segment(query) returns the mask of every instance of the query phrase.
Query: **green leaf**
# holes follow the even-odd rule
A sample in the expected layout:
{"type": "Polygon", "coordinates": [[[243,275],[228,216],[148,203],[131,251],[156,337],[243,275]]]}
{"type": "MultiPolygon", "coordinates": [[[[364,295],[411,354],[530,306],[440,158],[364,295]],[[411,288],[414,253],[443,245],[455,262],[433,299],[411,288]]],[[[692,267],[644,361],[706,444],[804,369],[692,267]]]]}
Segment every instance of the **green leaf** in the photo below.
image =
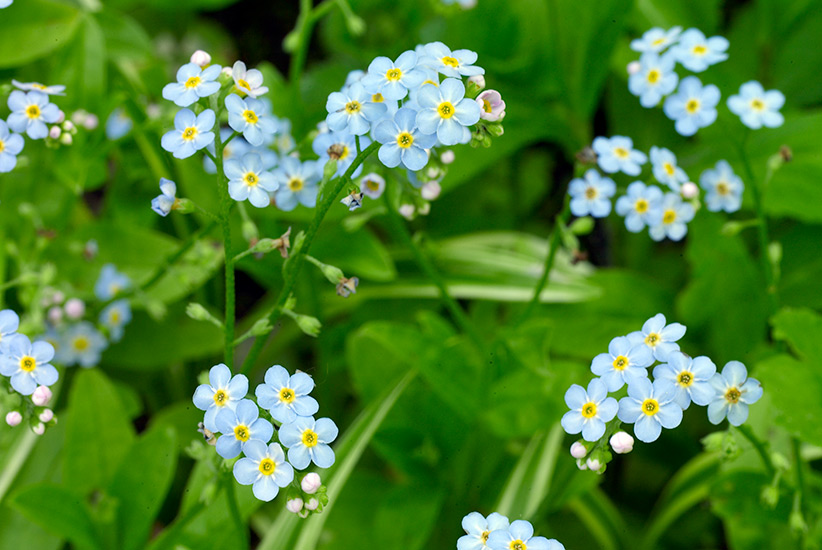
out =
{"type": "Polygon", "coordinates": [[[15,494],[11,504],[32,521],[53,534],[67,538],[80,550],[91,550],[101,548],[96,532],[85,502],[82,497],[60,486],[47,484],[29,486],[15,494]]]}
{"type": "Polygon", "coordinates": [[[373,534],[384,548],[394,548],[406,550],[418,550],[423,548],[436,524],[447,492],[446,488],[428,485],[420,487],[417,483],[393,488],[377,507],[374,519],[373,534]]]}
{"type": "Polygon", "coordinates": [[[822,316],[812,310],[803,308],[783,308],[770,320],[774,330],[774,337],[788,342],[794,352],[802,358],[812,363],[819,365],[822,357],[822,316]]]}
{"type": "Polygon", "coordinates": [[[152,46],[151,39],[144,29],[134,20],[126,15],[110,9],[104,9],[95,15],[105,36],[106,48],[110,57],[114,60],[128,59],[138,61],[149,57],[152,53],[152,46]]]}
{"type": "Polygon", "coordinates": [[[116,389],[100,370],[82,370],[75,377],[69,396],[69,407],[70,415],[67,420],[64,460],[64,482],[80,492],[107,487],[115,472],[131,447],[134,439],[134,430],[128,419],[116,389]]]}
{"type": "Polygon", "coordinates": [[[637,29],[641,32],[652,27],[659,27],[668,28],[678,25],[684,28],[696,26],[708,36],[715,32],[719,22],[721,12],[719,0],[636,0],[636,10],[641,20],[641,24],[637,25],[637,29]]]}
{"type": "Polygon", "coordinates": [[[4,9],[0,18],[0,53],[0,68],[20,66],[44,56],[60,47],[72,37],[80,21],[80,13],[72,6],[65,3],[46,0],[28,0],[24,2],[19,1],[4,9]]]}

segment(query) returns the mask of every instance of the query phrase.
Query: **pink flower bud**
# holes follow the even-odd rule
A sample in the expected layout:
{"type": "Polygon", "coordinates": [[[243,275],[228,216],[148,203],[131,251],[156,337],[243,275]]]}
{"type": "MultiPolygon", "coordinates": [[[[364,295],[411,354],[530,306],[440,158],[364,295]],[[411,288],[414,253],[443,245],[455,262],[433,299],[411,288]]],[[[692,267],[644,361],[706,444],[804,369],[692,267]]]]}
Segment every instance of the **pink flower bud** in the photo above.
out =
{"type": "Polygon", "coordinates": [[[58,306],[52,306],[48,311],[47,317],[50,323],[55,325],[61,323],[63,316],[63,309],[58,306]]]}
{"type": "Polygon", "coordinates": [[[506,104],[502,99],[500,93],[494,90],[486,90],[479,94],[476,101],[480,108],[480,115],[481,119],[491,121],[496,121],[504,118],[506,104]]]}
{"type": "Polygon", "coordinates": [[[468,81],[474,84],[481,90],[485,88],[486,84],[484,75],[476,75],[469,77],[468,81]]]}
{"type": "Polygon", "coordinates": [[[99,124],[99,118],[94,114],[89,114],[85,119],[83,125],[85,129],[90,131],[96,129],[99,124]]]}
{"type": "Polygon", "coordinates": [[[320,476],[316,473],[311,472],[305,475],[301,482],[301,487],[304,492],[308,494],[315,494],[316,492],[322,485],[320,476]]]}
{"type": "Polygon", "coordinates": [[[22,415],[17,411],[11,411],[6,415],[5,420],[8,425],[12,427],[16,426],[20,424],[22,420],[22,415]]]}
{"type": "Polygon", "coordinates": [[[451,150],[446,150],[440,155],[440,159],[442,163],[446,165],[450,164],[454,161],[455,157],[455,153],[451,150]]]}
{"type": "Polygon", "coordinates": [[[65,297],[64,293],[60,291],[56,291],[52,296],[53,303],[56,304],[61,304],[65,299],[65,297]]]}
{"type": "Polygon", "coordinates": [[[421,195],[424,199],[429,200],[433,200],[437,199],[441,192],[441,187],[439,183],[435,181],[431,181],[424,184],[421,189],[421,195]]]}
{"type": "Polygon", "coordinates": [[[202,68],[205,67],[211,63],[211,58],[210,54],[202,50],[196,50],[192,55],[189,62],[196,64],[202,68]]]}
{"type": "Polygon", "coordinates": [[[598,472],[602,467],[602,465],[598,459],[588,459],[586,462],[586,467],[592,471],[598,472]]]}
{"type": "Polygon", "coordinates": [[[584,458],[588,452],[585,446],[581,442],[577,441],[572,444],[570,449],[570,453],[573,458],[580,459],[584,458]]]}
{"type": "Polygon", "coordinates": [[[52,410],[50,409],[45,409],[39,416],[40,421],[44,423],[48,423],[49,422],[54,418],[54,414],[52,410]]]}
{"type": "Polygon", "coordinates": [[[694,198],[698,196],[699,190],[696,184],[690,181],[682,184],[680,191],[681,195],[686,199],[690,199],[694,198]]]}
{"type": "Polygon", "coordinates": [[[52,139],[58,139],[60,136],[62,132],[59,126],[55,125],[50,128],[49,133],[49,137],[52,139]]]}
{"type": "Polygon", "coordinates": [[[52,392],[48,386],[41,385],[36,388],[32,394],[31,398],[33,403],[37,406],[45,406],[49,402],[52,397],[52,392]]]}
{"type": "Polygon", "coordinates": [[[627,66],[627,71],[629,75],[633,75],[637,73],[641,70],[641,65],[639,61],[631,61],[627,66]]]}
{"type": "Polygon", "coordinates": [[[318,500],[315,498],[311,498],[306,504],[305,502],[305,507],[306,509],[311,511],[316,510],[319,504],[318,500]]]}
{"type": "Polygon", "coordinates": [[[64,122],[66,119],[65,114],[61,109],[58,114],[58,118],[55,122],[56,124],[60,124],[64,122]]]}
{"type": "Polygon", "coordinates": [[[634,441],[633,437],[624,431],[620,431],[612,435],[609,441],[610,444],[615,453],[620,454],[624,454],[629,452],[633,449],[634,441]]]}
{"type": "Polygon", "coordinates": [[[43,435],[45,431],[45,426],[43,423],[39,423],[31,429],[37,435],[43,435]]]}
{"type": "Polygon", "coordinates": [[[578,469],[584,471],[588,469],[588,468],[585,461],[581,459],[577,459],[576,462],[578,469]]]}
{"type": "Polygon", "coordinates": [[[300,512],[303,508],[303,500],[300,498],[294,498],[296,499],[291,499],[287,501],[286,506],[287,510],[295,514],[300,512]]]}
{"type": "Polygon", "coordinates": [[[404,204],[399,207],[399,212],[402,216],[408,220],[413,219],[415,211],[416,210],[414,206],[410,204],[404,204]]]}
{"type": "Polygon", "coordinates": [[[77,298],[72,298],[67,301],[65,305],[65,310],[66,314],[69,318],[74,320],[79,319],[84,316],[85,310],[85,305],[83,301],[77,298]]]}

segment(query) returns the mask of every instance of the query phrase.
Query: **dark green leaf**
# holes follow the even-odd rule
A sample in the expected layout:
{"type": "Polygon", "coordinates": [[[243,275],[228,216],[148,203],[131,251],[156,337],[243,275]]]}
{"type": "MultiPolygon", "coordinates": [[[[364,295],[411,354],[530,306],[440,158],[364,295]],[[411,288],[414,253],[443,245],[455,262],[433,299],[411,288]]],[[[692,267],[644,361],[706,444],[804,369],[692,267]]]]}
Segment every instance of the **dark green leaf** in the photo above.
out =
{"type": "Polygon", "coordinates": [[[28,518],[53,534],[67,538],[80,550],[91,550],[101,548],[84,499],[79,495],[60,486],[43,484],[29,486],[17,493],[11,503],[28,518]]]}

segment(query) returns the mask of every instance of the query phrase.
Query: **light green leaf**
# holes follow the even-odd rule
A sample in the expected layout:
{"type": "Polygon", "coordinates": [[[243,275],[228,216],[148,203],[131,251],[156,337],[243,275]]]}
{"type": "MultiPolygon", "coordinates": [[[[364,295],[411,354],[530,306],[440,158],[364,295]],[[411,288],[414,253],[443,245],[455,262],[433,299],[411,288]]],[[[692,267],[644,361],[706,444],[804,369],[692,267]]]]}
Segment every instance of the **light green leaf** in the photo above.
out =
{"type": "Polygon", "coordinates": [[[822,316],[812,310],[804,308],[782,308],[771,320],[774,330],[774,337],[781,340],[786,340],[794,351],[802,358],[812,363],[819,365],[822,360],[822,316]]]}
{"type": "Polygon", "coordinates": [[[60,486],[47,484],[28,486],[13,496],[12,505],[28,518],[53,534],[66,538],[72,542],[78,550],[92,550],[101,548],[95,529],[83,497],[60,486]]]}
{"type": "Polygon", "coordinates": [[[80,20],[80,14],[76,8],[65,3],[46,0],[28,0],[24,2],[19,1],[4,9],[0,18],[0,68],[20,66],[42,57],[60,47],[72,37],[80,20]]]}

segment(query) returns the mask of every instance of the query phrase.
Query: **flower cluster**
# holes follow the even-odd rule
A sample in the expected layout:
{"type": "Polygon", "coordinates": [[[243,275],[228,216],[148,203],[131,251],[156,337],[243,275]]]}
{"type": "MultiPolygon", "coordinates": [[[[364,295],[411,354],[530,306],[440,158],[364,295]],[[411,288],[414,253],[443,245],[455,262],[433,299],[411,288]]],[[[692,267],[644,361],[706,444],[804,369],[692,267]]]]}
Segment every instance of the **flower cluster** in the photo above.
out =
{"type": "Polygon", "coordinates": [[[457,550],[564,550],[564,546],[556,540],[534,535],[534,529],[530,522],[523,520],[516,520],[512,522],[506,517],[496,512],[489,514],[486,518],[477,512],[471,512],[462,519],[462,527],[466,534],[457,540],[457,550]]]}
{"type": "Polygon", "coordinates": [[[276,497],[280,489],[294,482],[294,469],[303,470],[312,463],[321,468],[329,468],[335,461],[334,451],[328,445],[336,439],[339,431],[333,421],[327,418],[314,419],[319,409],[317,401],[309,395],[315,386],[311,376],[301,372],[291,375],[280,365],[271,366],[265,374],[264,382],[255,388],[256,401],[246,398],[249,388],[247,377],[241,374],[233,375],[225,364],[218,364],[210,370],[207,384],[201,384],[194,393],[193,400],[196,407],[204,411],[203,427],[208,439],[215,439],[216,451],[222,458],[229,460],[244,454],[233,466],[234,476],[240,484],[251,485],[255,497],[267,502],[276,497]],[[273,423],[280,427],[276,430],[273,423]]]}
{"type": "Polygon", "coordinates": [[[763,391],[758,381],[747,377],[746,367],[738,361],[730,361],[719,374],[716,365],[706,356],[692,358],[681,351],[677,342],[685,333],[686,327],[678,323],[667,324],[664,315],[660,313],[646,321],[641,330],[614,338],[610,343],[607,352],[595,356],[590,370],[599,377],[590,380],[587,389],[574,383],[565,394],[565,401],[570,410],[562,417],[561,423],[567,434],[582,434],[583,440],[574,443],[570,451],[581,469],[589,468],[601,472],[611,457],[606,440],[617,454],[631,451],[633,440],[627,433],[618,431],[622,424],[634,424],[634,434],[641,441],[648,443],[655,441],[660,435],[662,428],[672,429],[678,426],[691,403],[707,407],[710,423],[719,424],[727,417],[730,425],[739,426],[747,420],[749,405],[760,399],[763,391]],[[618,393],[619,400],[609,397],[609,393],[618,393]],[[652,366],[653,381],[648,375],[652,366]]]}

